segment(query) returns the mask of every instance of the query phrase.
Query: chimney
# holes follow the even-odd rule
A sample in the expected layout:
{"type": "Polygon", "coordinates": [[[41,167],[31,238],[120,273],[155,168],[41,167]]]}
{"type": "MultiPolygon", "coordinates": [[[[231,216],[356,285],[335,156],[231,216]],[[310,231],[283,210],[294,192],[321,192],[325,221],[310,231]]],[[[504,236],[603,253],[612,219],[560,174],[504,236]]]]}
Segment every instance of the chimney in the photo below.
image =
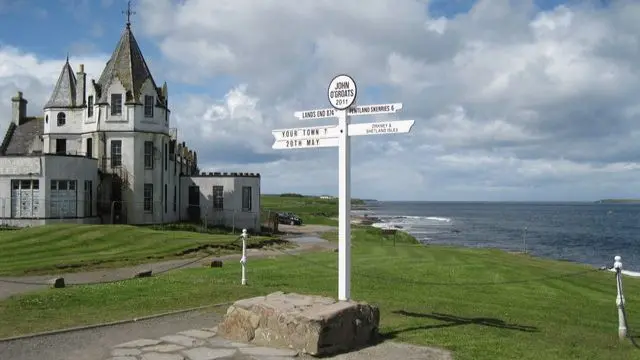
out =
{"type": "Polygon", "coordinates": [[[76,74],[77,80],[76,103],[76,104],[81,105],[86,105],[86,74],[84,71],[84,64],[79,64],[79,70],[76,74]]]}
{"type": "Polygon", "coordinates": [[[16,96],[11,98],[12,104],[12,122],[17,125],[21,125],[26,117],[27,109],[27,105],[28,101],[23,98],[23,93],[20,91],[18,91],[16,96]]]}

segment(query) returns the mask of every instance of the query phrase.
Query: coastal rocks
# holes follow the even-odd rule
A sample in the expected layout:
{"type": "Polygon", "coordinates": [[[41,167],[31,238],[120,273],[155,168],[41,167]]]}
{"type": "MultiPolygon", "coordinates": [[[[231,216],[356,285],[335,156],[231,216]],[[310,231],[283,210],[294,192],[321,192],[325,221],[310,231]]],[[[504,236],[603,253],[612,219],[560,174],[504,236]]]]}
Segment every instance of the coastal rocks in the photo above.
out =
{"type": "Polygon", "coordinates": [[[289,348],[312,355],[326,355],[353,350],[368,345],[377,338],[380,314],[377,307],[365,303],[350,301],[339,301],[326,297],[277,292],[265,296],[239,300],[229,307],[223,321],[219,326],[219,334],[230,340],[272,347],[289,348]]]}

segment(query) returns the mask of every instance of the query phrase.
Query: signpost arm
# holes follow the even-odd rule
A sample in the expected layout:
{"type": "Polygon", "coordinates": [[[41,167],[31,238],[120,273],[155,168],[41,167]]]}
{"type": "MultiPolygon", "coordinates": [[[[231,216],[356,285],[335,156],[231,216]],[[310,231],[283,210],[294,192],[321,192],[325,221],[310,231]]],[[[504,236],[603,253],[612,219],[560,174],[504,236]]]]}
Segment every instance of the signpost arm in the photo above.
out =
{"type": "Polygon", "coordinates": [[[350,279],[351,227],[350,210],[351,212],[351,199],[350,156],[350,138],[348,132],[350,117],[347,110],[338,110],[338,126],[341,132],[339,136],[339,227],[338,235],[339,243],[338,257],[339,269],[339,301],[346,301],[350,299],[350,279]]]}

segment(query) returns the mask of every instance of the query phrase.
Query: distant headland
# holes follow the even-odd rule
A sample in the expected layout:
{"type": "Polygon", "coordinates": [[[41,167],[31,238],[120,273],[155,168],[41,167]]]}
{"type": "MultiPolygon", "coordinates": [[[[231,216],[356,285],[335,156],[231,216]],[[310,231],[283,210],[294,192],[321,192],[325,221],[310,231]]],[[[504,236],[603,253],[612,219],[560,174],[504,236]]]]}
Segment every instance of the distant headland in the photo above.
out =
{"type": "Polygon", "coordinates": [[[615,204],[624,203],[628,204],[631,203],[636,204],[640,204],[640,199],[602,199],[597,201],[594,203],[611,204],[615,204]]]}

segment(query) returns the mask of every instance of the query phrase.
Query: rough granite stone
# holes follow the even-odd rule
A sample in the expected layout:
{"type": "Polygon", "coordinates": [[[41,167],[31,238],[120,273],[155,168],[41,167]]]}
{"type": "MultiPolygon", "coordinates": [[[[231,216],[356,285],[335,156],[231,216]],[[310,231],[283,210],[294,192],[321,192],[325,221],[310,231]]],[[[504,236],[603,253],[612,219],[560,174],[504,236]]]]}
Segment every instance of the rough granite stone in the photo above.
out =
{"type": "Polygon", "coordinates": [[[193,347],[202,346],[206,344],[203,340],[197,339],[182,335],[171,335],[165,336],[160,338],[160,340],[171,343],[181,345],[185,347],[193,347]]]}
{"type": "Polygon", "coordinates": [[[125,343],[120,344],[115,346],[117,348],[135,348],[154,345],[160,344],[162,341],[158,340],[146,339],[140,339],[136,340],[125,343]]]}
{"type": "Polygon", "coordinates": [[[148,352],[150,353],[145,353],[139,358],[142,360],[185,360],[185,357],[181,355],[177,354],[160,353],[154,352],[148,352]]]}
{"type": "Polygon", "coordinates": [[[211,332],[202,330],[197,330],[193,329],[195,330],[189,330],[181,332],[178,333],[178,334],[195,338],[202,339],[206,339],[214,337],[216,334],[215,332],[211,332]]]}
{"type": "Polygon", "coordinates": [[[213,360],[225,358],[229,357],[235,354],[236,349],[214,349],[206,347],[199,347],[183,351],[189,360],[213,360]]]}
{"type": "Polygon", "coordinates": [[[312,355],[326,355],[353,350],[369,344],[377,338],[380,314],[377,307],[362,302],[348,301],[339,301],[326,297],[277,292],[264,296],[240,300],[229,307],[223,321],[218,328],[219,335],[234,341],[271,347],[288,348],[312,355]]]}
{"type": "Polygon", "coordinates": [[[117,356],[113,357],[108,359],[109,360],[136,360],[138,359],[134,356],[117,356]]]}
{"type": "Polygon", "coordinates": [[[113,350],[112,349],[111,355],[115,357],[120,357],[135,356],[141,354],[141,351],[135,348],[117,348],[113,350]]]}
{"type": "Polygon", "coordinates": [[[159,352],[164,353],[173,352],[184,349],[186,347],[174,344],[160,344],[158,345],[150,346],[142,348],[141,350],[145,352],[159,352]]]}
{"type": "Polygon", "coordinates": [[[232,342],[228,340],[217,336],[206,340],[210,343],[209,344],[215,347],[234,347],[232,342]]]}

